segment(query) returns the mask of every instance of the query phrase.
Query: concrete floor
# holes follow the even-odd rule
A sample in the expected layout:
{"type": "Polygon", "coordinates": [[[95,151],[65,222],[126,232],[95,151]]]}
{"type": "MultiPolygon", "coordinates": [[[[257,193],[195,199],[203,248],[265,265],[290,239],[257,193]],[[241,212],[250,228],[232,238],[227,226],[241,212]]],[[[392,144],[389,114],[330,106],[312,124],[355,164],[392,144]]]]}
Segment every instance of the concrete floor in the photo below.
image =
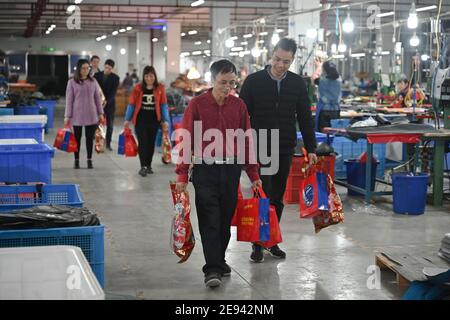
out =
{"type": "MultiPolygon", "coordinates": [[[[344,203],[345,223],[324,229],[318,234],[314,233],[312,221],[298,218],[298,205],[286,205],[281,224],[284,242],[280,246],[287,254],[287,260],[277,260],[266,254],[264,263],[255,264],[248,261],[251,250],[249,243],[237,242],[234,227],[227,255],[227,262],[232,268],[231,278],[225,278],[221,287],[212,290],[204,287],[201,269],[204,261],[194,204],[191,217],[197,241],[194,251],[186,263],[180,265],[169,247],[169,237],[172,212],[172,202],[168,182],[175,178],[173,165],[162,165],[159,152],[155,154],[153,169],[155,174],[143,178],[138,175],[139,163],[138,158],[127,158],[117,155],[117,139],[121,129],[121,119],[117,119],[113,139],[114,152],[94,155],[94,170],[87,170],[84,140],[81,150],[81,170],[73,170],[73,155],[56,150],[52,165],[53,183],[75,183],[80,185],[85,201],[85,206],[96,211],[105,227],[105,291],[108,299],[269,299],[399,299],[404,291],[397,289],[392,272],[381,272],[381,289],[368,289],[367,282],[371,274],[367,272],[368,267],[374,264],[374,252],[386,248],[404,248],[407,252],[422,251],[436,253],[444,234],[450,232],[450,206],[447,200],[445,207],[437,208],[428,206],[424,215],[408,216],[393,214],[390,200],[385,198],[375,205],[366,205],[359,199],[347,197],[345,188],[337,187],[344,203]]],[[[62,104],[58,108],[54,127],[62,127],[62,104]]],[[[52,129],[46,137],[46,141],[52,145],[56,129],[52,129]]],[[[190,184],[192,203],[194,195],[193,189],[190,184]]],[[[248,179],[243,175],[242,182],[246,183],[248,179]]]]}

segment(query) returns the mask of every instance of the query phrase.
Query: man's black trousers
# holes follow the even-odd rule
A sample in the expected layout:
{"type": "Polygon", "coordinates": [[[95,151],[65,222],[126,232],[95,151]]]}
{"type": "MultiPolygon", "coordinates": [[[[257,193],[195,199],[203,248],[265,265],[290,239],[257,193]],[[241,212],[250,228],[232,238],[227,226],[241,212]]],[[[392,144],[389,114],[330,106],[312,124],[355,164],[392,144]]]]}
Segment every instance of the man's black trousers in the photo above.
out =
{"type": "Polygon", "coordinates": [[[111,107],[107,106],[104,109],[104,114],[107,124],[106,139],[106,144],[107,146],[111,146],[111,142],[113,131],[114,125],[115,107],[111,107]]]}
{"type": "Polygon", "coordinates": [[[206,263],[203,267],[203,272],[206,274],[212,272],[222,272],[225,261],[225,253],[231,236],[230,229],[231,222],[235,209],[237,201],[237,192],[241,171],[241,166],[237,164],[195,164],[193,169],[192,180],[195,191],[195,201],[197,212],[201,239],[206,263]]]}
{"type": "Polygon", "coordinates": [[[263,186],[263,189],[267,196],[270,200],[271,204],[275,206],[275,207],[279,222],[281,218],[284,206],[283,199],[286,187],[287,180],[289,173],[292,161],[292,154],[283,154],[279,156],[279,168],[276,174],[272,175],[260,175],[263,186]]]}

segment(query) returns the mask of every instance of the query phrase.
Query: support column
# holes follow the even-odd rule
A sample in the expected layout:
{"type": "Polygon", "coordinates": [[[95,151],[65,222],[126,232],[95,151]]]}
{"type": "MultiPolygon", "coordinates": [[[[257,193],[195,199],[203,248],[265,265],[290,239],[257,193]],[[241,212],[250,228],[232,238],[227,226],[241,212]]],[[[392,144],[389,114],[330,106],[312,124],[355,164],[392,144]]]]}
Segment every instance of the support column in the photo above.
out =
{"type": "Polygon", "coordinates": [[[166,39],[167,52],[165,52],[166,60],[165,66],[166,82],[168,84],[176,79],[176,78],[180,72],[180,64],[181,42],[181,23],[169,21],[167,25],[167,35],[166,39]]]}
{"type": "Polygon", "coordinates": [[[225,58],[228,58],[229,48],[225,48],[225,42],[230,36],[230,31],[229,27],[231,22],[230,19],[230,15],[231,9],[227,8],[211,8],[211,17],[212,31],[213,29],[211,40],[212,38],[212,48],[211,53],[213,61],[225,58]]]}
{"type": "Polygon", "coordinates": [[[122,36],[118,38],[117,45],[117,51],[116,72],[119,77],[122,82],[125,77],[126,72],[128,72],[129,57],[131,53],[129,52],[128,37],[124,36],[122,36]],[[122,54],[121,51],[123,49],[125,50],[125,54],[122,54]]]}
{"type": "Polygon", "coordinates": [[[151,65],[151,35],[150,31],[140,31],[136,33],[136,48],[137,64],[136,69],[138,74],[140,78],[143,70],[146,65],[151,65]]]}
{"type": "MultiPolygon", "coordinates": [[[[293,15],[289,17],[289,31],[288,33],[289,37],[294,39],[300,47],[297,52],[297,56],[290,68],[292,72],[298,73],[301,66],[305,61],[308,54],[313,48],[313,44],[317,38],[315,39],[306,38],[307,30],[310,29],[314,29],[318,30],[320,27],[320,13],[318,10],[317,12],[293,15]],[[299,43],[299,35],[303,35],[304,39],[303,43],[299,43]]],[[[314,9],[320,9],[321,0],[310,0],[306,1],[302,0],[289,0],[289,10],[300,11],[314,9]]],[[[314,67],[313,58],[310,58],[303,71],[308,73],[310,76],[314,71],[314,67]]]]}

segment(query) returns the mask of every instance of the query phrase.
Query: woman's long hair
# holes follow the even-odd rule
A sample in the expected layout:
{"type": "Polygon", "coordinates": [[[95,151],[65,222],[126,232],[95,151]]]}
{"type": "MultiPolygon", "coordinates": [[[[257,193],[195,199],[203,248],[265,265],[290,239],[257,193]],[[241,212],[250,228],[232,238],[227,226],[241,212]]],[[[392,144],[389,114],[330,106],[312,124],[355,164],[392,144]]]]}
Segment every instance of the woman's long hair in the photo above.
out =
{"type": "Polygon", "coordinates": [[[142,80],[142,87],[143,89],[146,88],[147,85],[145,81],[145,75],[150,74],[150,73],[154,75],[155,79],[153,86],[154,88],[158,87],[159,84],[158,79],[155,68],[152,66],[146,66],[143,71],[142,80]]]}
{"type": "MultiPolygon", "coordinates": [[[[74,78],[75,82],[80,83],[81,79],[81,73],[80,73],[82,65],[87,64],[89,65],[89,61],[85,59],[79,59],[77,63],[76,69],[74,74],[73,76],[73,80],[74,78]]],[[[89,73],[86,78],[93,82],[93,78],[92,78],[89,73]]]]}

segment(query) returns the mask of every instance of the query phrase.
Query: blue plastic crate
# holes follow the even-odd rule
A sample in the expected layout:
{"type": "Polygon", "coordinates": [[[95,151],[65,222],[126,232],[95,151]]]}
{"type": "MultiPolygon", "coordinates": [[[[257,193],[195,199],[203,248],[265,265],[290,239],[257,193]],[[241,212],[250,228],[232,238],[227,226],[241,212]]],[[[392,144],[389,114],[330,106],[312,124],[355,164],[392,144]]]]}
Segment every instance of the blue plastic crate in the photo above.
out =
{"type": "Polygon", "coordinates": [[[51,183],[51,159],[54,155],[54,149],[46,144],[31,144],[29,145],[0,145],[0,182],[13,183],[40,182],[47,183],[51,183]]]}
{"type": "Polygon", "coordinates": [[[0,110],[0,116],[3,115],[14,115],[14,110],[13,108],[9,108],[1,107],[0,110]]]}
{"type": "Polygon", "coordinates": [[[336,128],[345,128],[349,126],[350,124],[350,119],[332,119],[331,122],[331,127],[336,128]]]}
{"type": "MultiPolygon", "coordinates": [[[[335,170],[335,174],[336,178],[340,179],[344,179],[347,177],[346,168],[344,161],[350,159],[359,158],[360,155],[367,150],[366,146],[367,142],[365,139],[359,139],[356,143],[345,137],[335,137],[332,144],[334,151],[338,154],[336,155],[335,170]]],[[[385,169],[385,162],[386,144],[373,144],[373,154],[379,162],[377,169],[377,178],[383,178],[385,169]]]]}
{"type": "Polygon", "coordinates": [[[0,123],[0,139],[34,139],[41,144],[43,141],[43,135],[44,125],[40,123],[0,123]]]}
{"type": "Polygon", "coordinates": [[[75,227],[60,228],[38,229],[14,230],[0,231],[0,248],[23,247],[43,246],[64,245],[70,245],[79,247],[83,252],[89,263],[101,286],[104,287],[104,225],[97,226],[75,227]]]}
{"type": "Polygon", "coordinates": [[[56,109],[57,100],[36,100],[37,104],[41,107],[46,108],[47,122],[47,124],[46,129],[53,128],[54,117],[55,107],[56,109]]]}
{"type": "Polygon", "coordinates": [[[40,111],[40,108],[37,104],[36,106],[19,106],[15,107],[15,115],[38,115],[40,111]]]}
{"type": "Polygon", "coordinates": [[[42,186],[41,192],[40,193],[36,185],[5,186],[0,186],[0,212],[26,208],[36,205],[50,205],[52,204],[65,205],[77,207],[82,207],[84,202],[82,195],[79,189],[79,185],[74,184],[60,185],[47,184],[42,186]]]}
{"type": "MultiPolygon", "coordinates": [[[[334,137],[333,135],[329,135],[327,139],[327,134],[319,132],[315,132],[316,138],[317,143],[325,142],[326,143],[332,144],[334,137]]],[[[298,141],[302,140],[302,136],[301,132],[297,132],[297,139],[298,141]]]]}

